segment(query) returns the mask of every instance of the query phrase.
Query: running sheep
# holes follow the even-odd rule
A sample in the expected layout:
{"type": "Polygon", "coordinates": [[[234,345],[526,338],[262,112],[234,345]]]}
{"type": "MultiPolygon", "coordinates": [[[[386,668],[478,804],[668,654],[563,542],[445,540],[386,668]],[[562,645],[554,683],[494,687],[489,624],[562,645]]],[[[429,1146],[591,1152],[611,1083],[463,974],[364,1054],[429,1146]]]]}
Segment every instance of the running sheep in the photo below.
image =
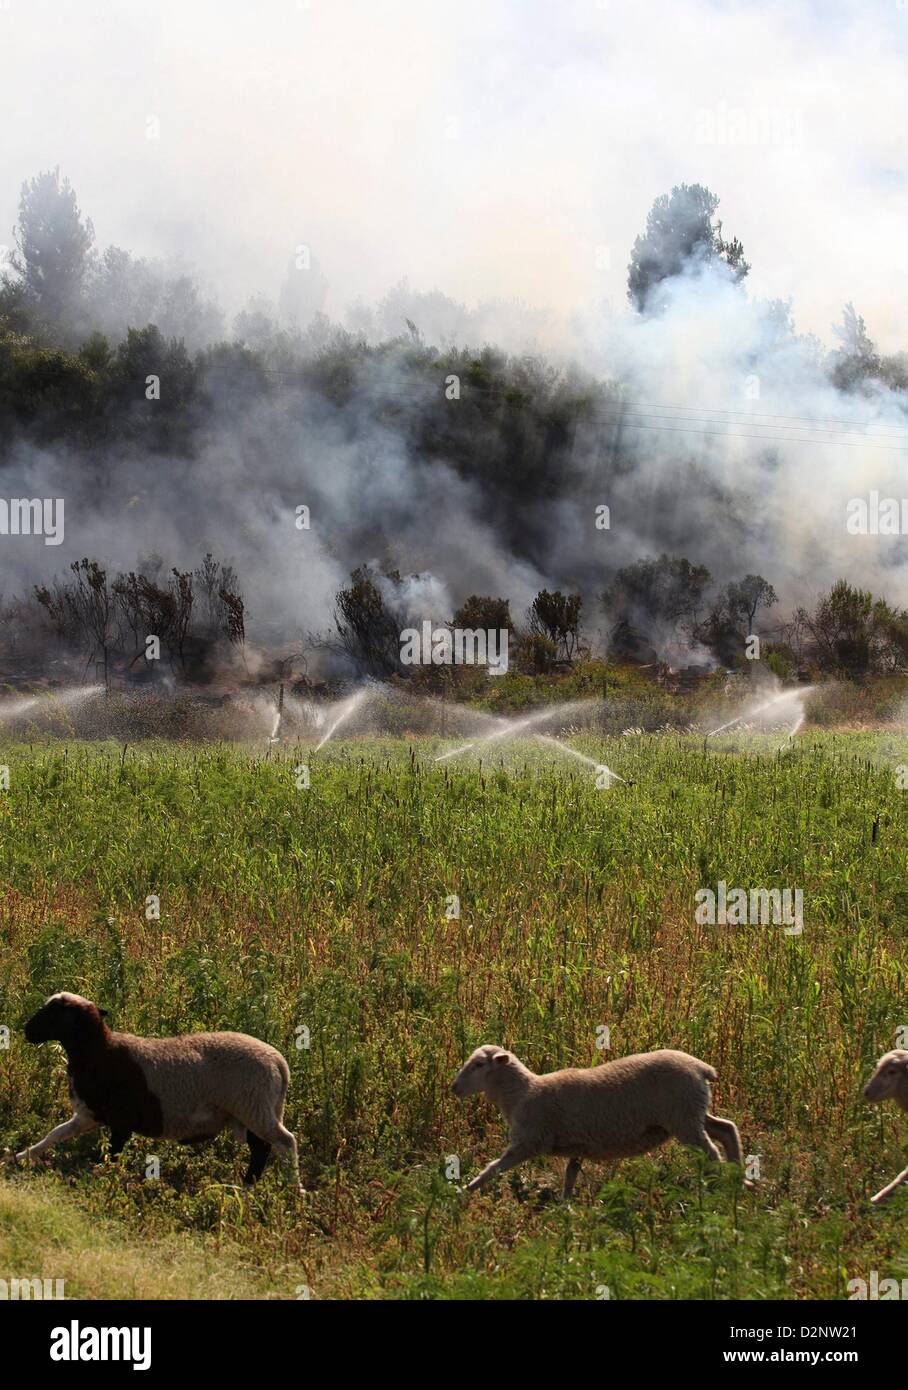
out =
{"type": "Polygon", "coordinates": [[[300,1193],[296,1139],[281,1123],[289,1082],[289,1065],[277,1049],[248,1035],[231,1032],[200,1033],[152,1040],[110,1030],[105,1021],[106,1012],[79,995],[63,992],[51,996],[24,1026],[25,1038],[33,1044],[57,1040],[67,1053],[69,1091],[74,1113],[71,1119],[52,1130],[45,1138],[15,1156],[18,1161],[31,1161],[54,1144],[105,1126],[111,1130],[110,1155],[117,1156],[132,1134],[192,1143],[212,1138],[229,1125],[237,1138],[247,1140],[251,1158],[243,1181],[251,1185],[261,1176],[273,1146],[288,1163],[292,1178],[300,1193]]]}
{"type": "MultiPolygon", "coordinates": [[[[880,1058],[872,1075],[864,1087],[864,1097],[873,1103],[892,1098],[903,1110],[908,1111],[908,1050],[897,1049],[889,1052],[880,1058]]],[[[891,1181],[871,1198],[872,1203],[877,1205],[887,1200],[896,1189],[908,1179],[908,1166],[891,1181]]]]}
{"type": "Polygon", "coordinates": [[[468,1191],[484,1187],[494,1176],[542,1154],[567,1157],[562,1197],[570,1198],[584,1159],[605,1161],[647,1153],[673,1138],[703,1151],[712,1162],[720,1159],[717,1140],[729,1162],[743,1163],[739,1132],[732,1121],[709,1114],[710,1083],[717,1078],[713,1067],[683,1052],[664,1049],[625,1057],[588,1069],[567,1069],[537,1076],[512,1053],[495,1045],[484,1045],[475,1050],[452,1083],[455,1094],[461,1097],[483,1092],[500,1108],[509,1125],[509,1144],[501,1157],[493,1161],[468,1184],[468,1191]]]}

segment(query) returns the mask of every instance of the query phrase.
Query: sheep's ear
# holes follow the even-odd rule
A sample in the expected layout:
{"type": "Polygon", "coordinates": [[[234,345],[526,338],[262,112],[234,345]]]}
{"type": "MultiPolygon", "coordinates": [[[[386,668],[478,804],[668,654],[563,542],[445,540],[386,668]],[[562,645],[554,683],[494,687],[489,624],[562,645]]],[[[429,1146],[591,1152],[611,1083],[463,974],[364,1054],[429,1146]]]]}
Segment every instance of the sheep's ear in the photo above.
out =
{"type": "Polygon", "coordinates": [[[492,1060],[497,1064],[507,1064],[510,1060],[510,1054],[504,1050],[495,1054],[492,1060]]]}

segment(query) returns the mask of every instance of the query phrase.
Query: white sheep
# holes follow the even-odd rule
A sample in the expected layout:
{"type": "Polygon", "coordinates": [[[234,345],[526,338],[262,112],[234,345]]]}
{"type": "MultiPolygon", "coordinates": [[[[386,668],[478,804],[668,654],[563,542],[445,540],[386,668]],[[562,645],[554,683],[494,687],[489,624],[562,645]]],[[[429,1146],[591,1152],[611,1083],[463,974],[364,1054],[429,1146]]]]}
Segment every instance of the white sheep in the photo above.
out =
{"type": "Polygon", "coordinates": [[[273,1146],[290,1163],[294,1182],[299,1186],[297,1144],[282,1122],[289,1081],[289,1065],[277,1049],[248,1035],[231,1032],[202,1033],[155,1039],[114,1032],[105,1024],[105,1012],[81,996],[63,991],[49,998],[24,1026],[25,1038],[32,1043],[59,1041],[67,1053],[69,1090],[74,1112],[71,1119],[52,1130],[45,1138],[15,1156],[18,1161],[31,1161],[50,1146],[106,1125],[111,1131],[111,1155],[117,1155],[132,1134],[194,1143],[213,1137],[229,1125],[237,1137],[248,1142],[251,1157],[244,1181],[252,1184],[261,1175],[273,1146]]]}
{"type": "MultiPolygon", "coordinates": [[[[908,1050],[898,1049],[889,1052],[880,1058],[872,1075],[864,1087],[864,1097],[873,1102],[880,1102],[886,1099],[893,1099],[903,1110],[908,1111],[908,1050]]],[[[908,1177],[908,1166],[890,1182],[871,1198],[873,1204],[882,1204],[908,1177]]]]}
{"type": "Polygon", "coordinates": [[[468,1184],[467,1191],[481,1188],[494,1176],[540,1154],[567,1157],[562,1197],[570,1198],[583,1160],[610,1160],[646,1153],[672,1138],[702,1150],[713,1161],[721,1157],[712,1139],[719,1141],[729,1162],[743,1162],[739,1133],[733,1122],[709,1114],[710,1082],[716,1079],[715,1069],[688,1054],[668,1049],[620,1058],[592,1068],[568,1069],[541,1075],[534,1074],[514,1054],[493,1044],[477,1048],[453,1081],[453,1091],[461,1097],[484,1091],[503,1113],[509,1125],[509,1143],[503,1155],[492,1162],[468,1184]]]}

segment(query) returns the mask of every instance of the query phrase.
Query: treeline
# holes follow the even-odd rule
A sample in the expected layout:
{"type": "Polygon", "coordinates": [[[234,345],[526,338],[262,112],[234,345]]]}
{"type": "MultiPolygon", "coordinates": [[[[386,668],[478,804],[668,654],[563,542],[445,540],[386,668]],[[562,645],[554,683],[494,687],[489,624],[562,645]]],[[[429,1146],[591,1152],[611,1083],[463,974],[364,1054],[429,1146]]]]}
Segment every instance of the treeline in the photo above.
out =
{"type": "MultiPolygon", "coordinates": [[[[765,620],[778,599],[773,587],[764,577],[751,574],[717,589],[708,570],[681,557],[662,556],[619,568],[599,598],[599,615],[606,622],[606,635],[599,651],[587,637],[582,621],[583,599],[579,593],[539,591],[522,620],[516,620],[506,598],[473,595],[454,612],[447,626],[463,630],[509,631],[509,664],[530,675],[551,674],[595,655],[616,663],[660,665],[660,653],[672,647],[696,664],[696,649],[721,666],[757,669],[761,663],[782,679],[806,671],[846,678],[908,670],[908,611],[895,609],[884,599],[840,579],[809,610],[800,606],[790,618],[770,627],[765,620]]],[[[343,654],[356,669],[379,678],[395,676],[444,685],[451,675],[437,668],[405,666],[401,662],[401,632],[421,621],[407,602],[405,582],[398,571],[380,573],[364,565],[351,573],[351,583],[337,593],[333,635],[313,639],[313,644],[343,654]]]]}
{"type": "Polygon", "coordinates": [[[208,552],[195,570],[167,569],[161,556],[149,555],[132,571],[111,575],[99,561],[87,557],[72,563],[69,576],[34,586],[29,596],[0,599],[0,639],[4,659],[48,666],[56,659],[102,667],[106,676],[114,670],[137,673],[167,669],[183,677],[202,680],[215,674],[227,646],[242,648],[245,638],[245,605],[233,566],[218,561],[208,552]]]}
{"type": "MultiPolygon", "coordinates": [[[[842,579],[816,606],[771,625],[778,604],[771,581],[753,573],[716,583],[705,567],[673,553],[636,561],[604,573],[593,515],[647,460],[639,429],[621,424],[630,399],[625,389],[533,356],[511,356],[495,348],[438,347],[426,341],[402,297],[367,324],[361,308],[347,329],[332,323],[318,310],[324,299],[319,267],[290,268],[278,305],[252,302],[224,336],[222,316],[186,273],[134,258],[117,247],[100,251],[68,181],[52,170],[23,185],[13,255],[0,276],[0,464],[23,442],[67,447],[66,466],[75,489],[84,473],[88,497],[117,482],[115,469],[127,457],[191,475],[194,456],[233,437],[232,421],[255,421],[263,404],[279,404],[251,433],[250,453],[320,457],[323,444],[352,459],[349,487],[381,470],[401,479],[379,510],[353,515],[340,504],[332,516],[334,553],[347,570],[362,555],[389,554],[387,574],[361,566],[338,596],[334,631],[316,641],[341,653],[355,671],[396,672],[404,605],[394,550],[413,547],[412,516],[426,516],[429,530],[454,501],[463,525],[487,525],[499,554],[553,578],[524,614],[511,614],[508,598],[474,595],[449,617],[454,626],[510,629],[513,662],[527,671],[554,671],[594,652],[647,665],[673,646],[732,667],[747,662],[746,642],[757,629],[765,659],[782,673],[807,665],[848,674],[899,668],[905,663],[904,612],[842,579]],[[567,500],[573,528],[555,556],[552,538],[567,500]],[[375,342],[375,325],[392,336],[375,342]]],[[[219,576],[216,619],[209,614],[201,572],[142,566],[132,575],[109,575],[101,560],[83,559],[65,579],[5,604],[5,645],[27,646],[49,630],[64,649],[133,660],[137,632],[158,631],[174,670],[194,670],[193,643],[242,642],[246,613],[234,576],[219,576]]],[[[738,284],[750,269],[740,241],[722,231],[716,195],[699,185],[682,185],[657,200],[631,254],[627,296],[639,315],[658,316],[673,278],[707,264],[738,284]]],[[[879,354],[858,312],[848,305],[839,332],[839,346],[822,360],[826,376],[843,392],[908,391],[908,357],[879,354]]],[[[683,545],[670,525],[671,497],[646,487],[657,551],[683,545]]],[[[711,484],[705,505],[732,516],[731,493],[711,484]]],[[[793,335],[787,308],[780,306],[780,332],[793,335]]],[[[332,503],[327,486],[320,494],[325,514],[332,503]]],[[[678,461],[697,485],[682,449],[678,461]]],[[[437,294],[424,301],[437,314],[437,294]]]]}
{"type": "MultiPolygon", "coordinates": [[[[552,365],[538,357],[511,357],[495,348],[443,349],[427,344],[400,301],[395,312],[379,314],[377,323],[392,336],[372,343],[363,328],[333,325],[316,307],[325,296],[310,287],[322,278],[317,266],[291,270],[277,306],[253,300],[225,336],[222,315],[188,274],[135,258],[118,247],[96,250],[92,221],[83,215],[71,185],[55,169],[23,185],[13,253],[0,278],[0,426],[4,438],[63,439],[87,445],[133,440],[144,449],[175,451],[191,458],[216,408],[222,420],[280,392],[298,397],[301,416],[317,398],[329,409],[359,405],[379,424],[393,425],[417,454],[431,455],[465,476],[480,478],[502,498],[544,498],[569,484],[578,431],[597,423],[597,434],[617,441],[616,412],[627,401],[619,388],[552,365]],[[452,390],[462,397],[458,411],[448,409],[452,390]]],[[[627,294],[638,313],[659,313],[661,288],[685,268],[714,261],[738,281],[750,270],[739,241],[724,237],[716,196],[699,185],[682,185],[656,201],[630,259],[627,294]]],[[[858,313],[848,304],[826,371],[841,390],[857,391],[877,382],[908,390],[908,355],[880,355],[858,313]]],[[[423,296],[428,312],[437,318],[437,294],[423,296]]],[[[354,325],[369,318],[361,306],[350,314],[354,325]]]]}
{"type": "MultiPolygon", "coordinates": [[[[235,319],[232,335],[218,339],[219,317],[186,275],[171,278],[115,247],[96,255],[93,230],[67,181],[53,170],[23,186],[14,255],[0,280],[0,429],[7,448],[20,437],[45,443],[60,439],[89,448],[108,442],[192,456],[204,439],[215,409],[222,424],[279,394],[289,413],[309,419],[314,404],[334,413],[356,404],[377,427],[392,427],[416,455],[438,459],[465,476],[482,472],[483,485],[498,486],[504,499],[528,488],[535,494],[569,471],[569,452],[579,425],[616,399],[614,390],[535,358],[512,359],[493,348],[443,350],[426,344],[414,323],[402,320],[393,339],[371,346],[361,332],[336,326],[318,312],[298,327],[255,301],[235,319]],[[461,396],[460,409],[451,411],[452,392],[461,396]]],[[[293,272],[302,282],[312,268],[293,272]]]]}
{"type": "MultiPolygon", "coordinates": [[[[509,598],[471,594],[447,619],[413,611],[412,590],[401,572],[360,565],[337,593],[332,631],[311,633],[299,649],[328,655],[333,674],[401,679],[439,688],[465,676],[450,669],[401,662],[402,634],[423,621],[462,630],[508,631],[509,667],[528,674],[556,676],[591,658],[644,666],[713,664],[743,671],[769,670],[781,678],[808,673],[846,678],[908,671],[908,612],[841,578],[809,609],[801,606],[785,620],[771,621],[778,600],[771,582],[753,573],[719,587],[706,569],[682,557],[663,555],[617,569],[586,614],[580,593],[540,590],[523,615],[513,614],[509,598]]],[[[71,564],[69,575],[38,585],[25,597],[0,598],[0,658],[45,667],[58,658],[126,673],[159,670],[158,660],[181,678],[203,682],[217,676],[231,648],[242,649],[246,638],[246,608],[235,569],[207,554],[195,570],[169,569],[159,555],[146,556],[133,571],[111,574],[98,560],[86,558],[71,564]]]]}

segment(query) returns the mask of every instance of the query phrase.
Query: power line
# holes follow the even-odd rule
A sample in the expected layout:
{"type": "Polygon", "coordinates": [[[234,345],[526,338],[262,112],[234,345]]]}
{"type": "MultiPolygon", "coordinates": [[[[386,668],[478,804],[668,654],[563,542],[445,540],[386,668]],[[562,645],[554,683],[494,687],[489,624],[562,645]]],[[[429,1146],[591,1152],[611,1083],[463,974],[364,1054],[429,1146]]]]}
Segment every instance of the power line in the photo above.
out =
{"type": "MultiPolygon", "coordinates": [[[[635,412],[625,412],[618,415],[601,417],[614,424],[625,424],[628,429],[645,429],[682,434],[697,434],[728,439],[752,439],[774,444],[811,444],[823,446],[868,447],[883,451],[904,452],[908,447],[908,439],[904,445],[884,444],[869,440],[847,440],[831,438],[806,438],[801,436],[735,432],[731,430],[706,429],[702,423],[693,420],[687,425],[677,424],[672,425],[647,423],[650,418],[663,419],[667,417],[651,417],[643,416],[640,422],[627,418],[635,412]]],[[[716,421],[707,421],[706,424],[716,424],[716,421]]]]}
{"type": "MultiPolygon", "coordinates": [[[[682,406],[641,401],[642,409],[634,409],[619,402],[610,403],[606,408],[619,413],[610,415],[595,411],[595,419],[614,424],[625,423],[629,428],[726,438],[750,439],[767,443],[830,444],[903,452],[908,446],[908,430],[895,425],[803,416],[741,411],[726,408],[682,406]],[[860,439],[848,440],[835,437],[841,431],[863,434],[860,439]],[[729,428],[715,429],[723,421],[712,416],[726,417],[729,428]],[[886,431],[879,443],[870,431],[886,431]],[[824,437],[811,437],[819,431],[831,431],[824,437]],[[754,432],[742,432],[752,425],[754,432]],[[899,439],[904,438],[904,444],[893,442],[899,439]]],[[[312,381],[306,374],[237,364],[213,364],[202,369],[204,376],[221,374],[265,376],[281,385],[304,385],[312,381]]],[[[505,388],[474,383],[466,385],[463,400],[474,394],[501,399],[524,393],[519,386],[505,388]]],[[[404,388],[387,388],[377,394],[377,399],[419,401],[420,392],[404,388]]]]}
{"type": "Polygon", "coordinates": [[[852,427],[863,430],[867,428],[900,431],[908,436],[908,428],[892,424],[877,424],[866,422],[840,420],[831,416],[826,422],[820,417],[812,416],[782,415],[732,410],[724,408],[696,407],[669,405],[656,402],[638,401],[639,405],[647,408],[669,410],[683,412],[694,412],[698,415],[723,414],[758,420],[802,421],[806,423],[818,425],[823,428],[842,427],[852,427]]]}

